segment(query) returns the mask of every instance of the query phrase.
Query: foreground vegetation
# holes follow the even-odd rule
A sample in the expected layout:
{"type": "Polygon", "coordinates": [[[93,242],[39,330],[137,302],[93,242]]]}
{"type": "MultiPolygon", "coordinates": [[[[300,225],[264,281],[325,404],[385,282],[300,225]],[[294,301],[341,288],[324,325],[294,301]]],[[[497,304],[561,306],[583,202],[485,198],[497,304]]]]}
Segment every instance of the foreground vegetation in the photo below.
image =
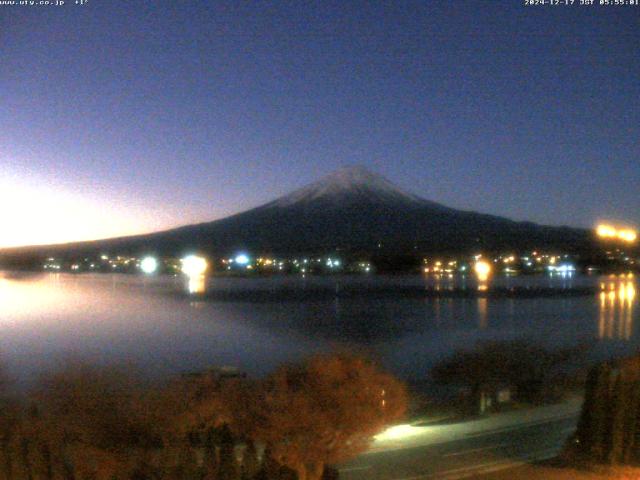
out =
{"type": "Polygon", "coordinates": [[[468,393],[459,407],[468,414],[484,413],[479,409],[483,395],[490,396],[503,387],[509,388],[511,401],[529,405],[541,405],[560,401],[570,389],[580,383],[581,376],[574,366],[583,362],[589,347],[588,345],[581,345],[559,349],[551,349],[524,339],[480,342],[472,347],[459,350],[435,365],[431,372],[431,378],[438,384],[467,388],[468,393]]]}
{"type": "Polygon", "coordinates": [[[600,363],[591,368],[587,377],[584,402],[579,422],[575,434],[569,438],[563,451],[558,458],[537,464],[529,465],[473,477],[479,480],[510,480],[514,478],[525,478],[534,480],[636,480],[640,478],[640,353],[634,356],[600,363]]]}
{"type": "Polygon", "coordinates": [[[580,462],[589,461],[603,464],[640,466],[640,354],[636,356],[599,364],[592,368],[587,379],[583,409],[575,436],[566,453],[580,462]]]}
{"type": "Polygon", "coordinates": [[[407,405],[406,391],[399,382],[366,360],[349,355],[316,356],[299,364],[285,365],[263,380],[254,381],[239,377],[230,378],[215,371],[181,377],[161,386],[147,384],[128,369],[103,368],[75,365],[44,377],[28,395],[16,399],[3,394],[0,407],[0,478],[8,480],[34,480],[207,479],[233,480],[284,479],[313,480],[332,477],[324,465],[348,459],[365,450],[373,434],[402,417],[407,405]]]}

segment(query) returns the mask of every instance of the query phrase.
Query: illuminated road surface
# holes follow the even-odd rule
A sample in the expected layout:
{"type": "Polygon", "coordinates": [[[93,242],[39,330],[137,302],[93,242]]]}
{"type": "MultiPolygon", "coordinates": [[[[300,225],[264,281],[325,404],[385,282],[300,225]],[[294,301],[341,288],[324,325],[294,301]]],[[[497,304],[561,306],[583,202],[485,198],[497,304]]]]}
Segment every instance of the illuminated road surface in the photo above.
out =
{"type": "Polygon", "coordinates": [[[452,480],[519,466],[524,463],[553,457],[559,452],[567,438],[575,431],[581,401],[576,399],[564,404],[493,416],[489,418],[445,426],[422,427],[417,429],[401,428],[384,436],[375,442],[371,451],[340,467],[340,479],[345,480],[414,480],[441,479],[452,480]]]}

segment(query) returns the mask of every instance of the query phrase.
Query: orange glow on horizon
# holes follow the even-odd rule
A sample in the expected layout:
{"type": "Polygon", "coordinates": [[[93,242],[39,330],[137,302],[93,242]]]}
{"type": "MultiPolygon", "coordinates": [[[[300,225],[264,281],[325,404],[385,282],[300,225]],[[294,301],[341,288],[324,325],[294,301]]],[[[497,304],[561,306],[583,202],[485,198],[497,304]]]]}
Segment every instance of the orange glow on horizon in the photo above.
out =
{"type": "Polygon", "coordinates": [[[111,197],[100,191],[88,193],[48,184],[38,184],[31,179],[24,179],[0,174],[0,248],[6,248],[83,241],[138,234],[172,227],[164,213],[149,211],[136,205],[130,205],[122,198],[118,205],[111,197]]]}

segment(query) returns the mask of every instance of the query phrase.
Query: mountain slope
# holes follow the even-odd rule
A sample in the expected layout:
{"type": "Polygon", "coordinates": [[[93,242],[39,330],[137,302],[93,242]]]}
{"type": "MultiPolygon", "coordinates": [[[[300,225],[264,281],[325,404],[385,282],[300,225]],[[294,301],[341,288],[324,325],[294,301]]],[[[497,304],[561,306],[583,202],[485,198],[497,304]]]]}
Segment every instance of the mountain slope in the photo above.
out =
{"type": "Polygon", "coordinates": [[[342,169],[312,184],[257,208],[216,221],[183,227],[159,233],[58,247],[49,247],[46,251],[75,249],[85,251],[105,250],[138,253],[144,251],[152,251],[168,255],[178,255],[194,249],[216,254],[227,254],[242,249],[257,253],[323,253],[336,250],[377,254],[407,254],[437,251],[467,251],[487,249],[561,248],[565,250],[583,249],[591,245],[588,231],[563,227],[547,227],[525,222],[516,222],[500,217],[456,210],[403,191],[384,178],[361,167],[351,167],[342,169]]]}

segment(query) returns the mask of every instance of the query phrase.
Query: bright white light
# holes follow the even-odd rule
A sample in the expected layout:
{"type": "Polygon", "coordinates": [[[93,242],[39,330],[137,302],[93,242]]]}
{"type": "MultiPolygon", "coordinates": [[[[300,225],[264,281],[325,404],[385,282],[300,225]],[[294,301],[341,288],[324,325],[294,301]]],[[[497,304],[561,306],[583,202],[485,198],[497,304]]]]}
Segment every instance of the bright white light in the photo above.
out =
{"type": "Polygon", "coordinates": [[[207,262],[205,258],[194,255],[190,255],[181,259],[182,265],[182,272],[187,275],[191,277],[192,276],[202,275],[206,271],[208,266],[207,262]]]}
{"type": "Polygon", "coordinates": [[[241,265],[246,265],[250,261],[249,257],[245,254],[240,254],[235,257],[235,262],[241,265]]]}
{"type": "Polygon", "coordinates": [[[383,441],[403,439],[416,436],[424,432],[427,428],[414,427],[407,424],[397,425],[389,428],[383,432],[379,434],[374,437],[376,441],[383,441]]]}
{"type": "Polygon", "coordinates": [[[556,267],[555,266],[555,271],[562,273],[566,273],[573,272],[576,270],[574,266],[570,264],[562,264],[556,267]]]}
{"type": "Polygon", "coordinates": [[[151,274],[155,272],[156,271],[158,267],[158,263],[155,257],[148,256],[144,258],[143,258],[140,264],[140,267],[143,272],[147,274],[151,274]]]}

